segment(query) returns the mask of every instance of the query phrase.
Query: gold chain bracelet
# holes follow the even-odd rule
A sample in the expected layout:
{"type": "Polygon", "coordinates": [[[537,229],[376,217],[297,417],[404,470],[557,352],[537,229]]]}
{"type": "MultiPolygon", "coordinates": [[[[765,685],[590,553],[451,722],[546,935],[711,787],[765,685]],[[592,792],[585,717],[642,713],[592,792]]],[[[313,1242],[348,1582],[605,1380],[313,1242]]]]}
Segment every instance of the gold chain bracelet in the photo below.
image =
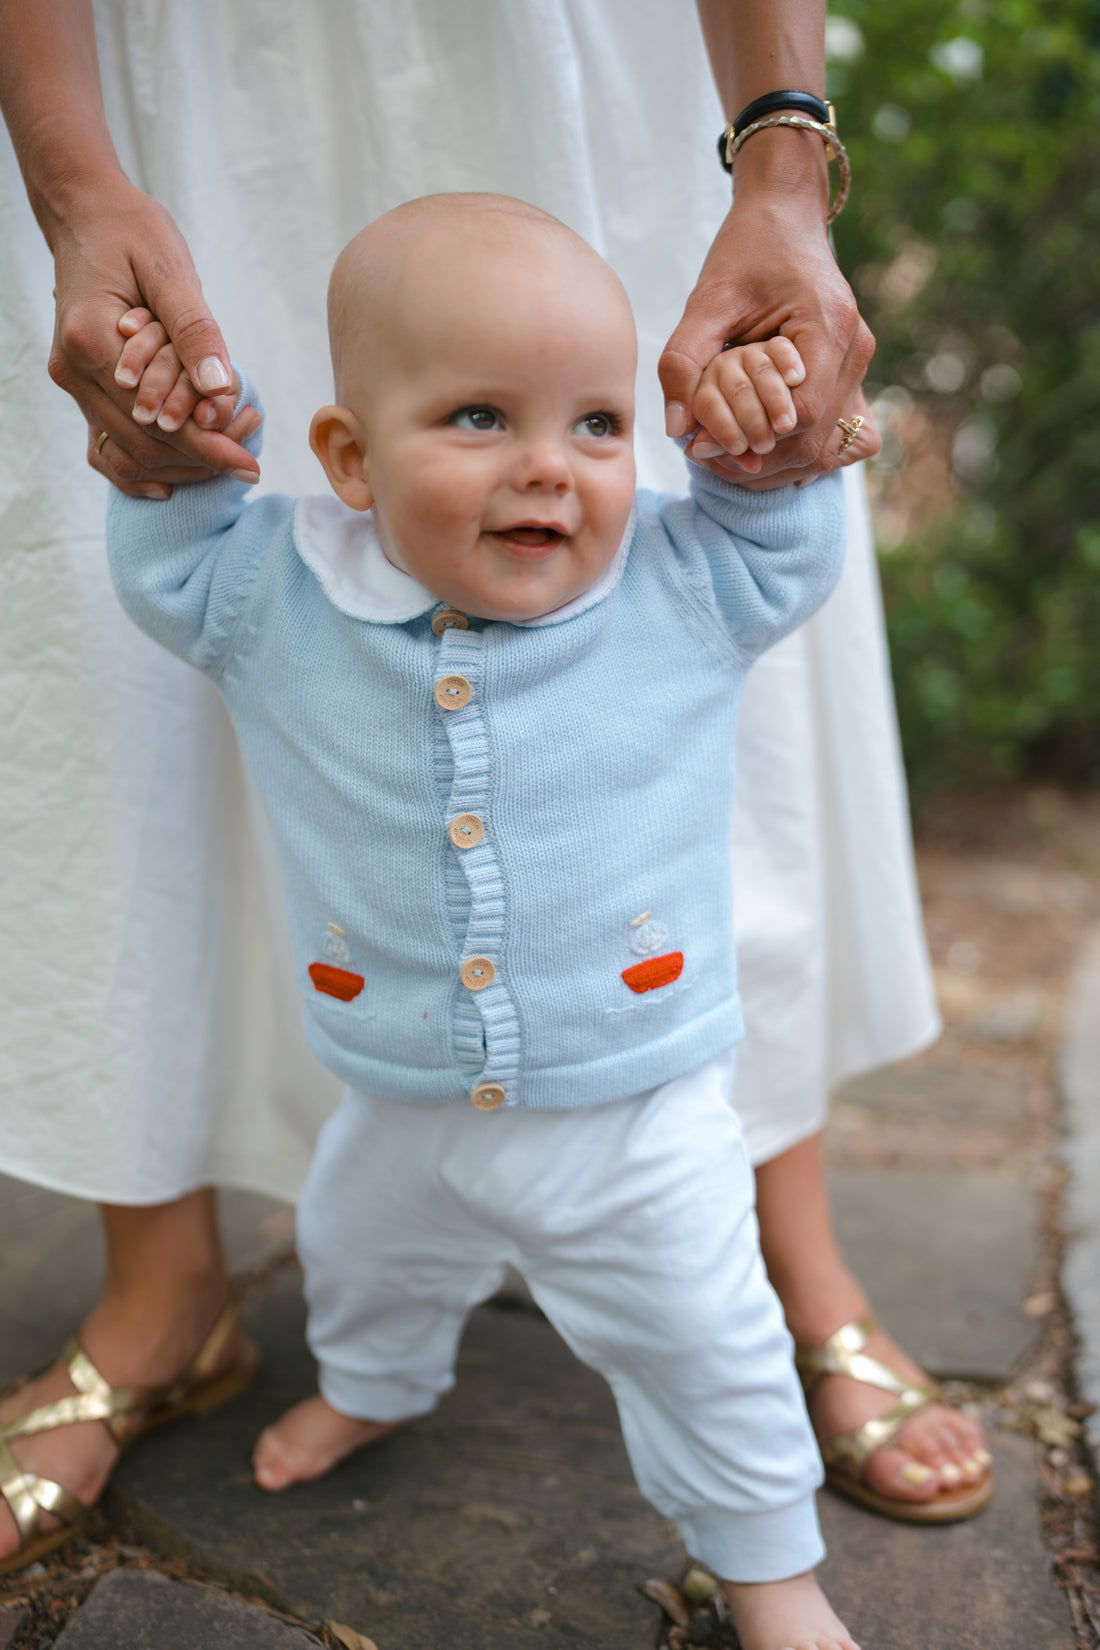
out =
{"type": "Polygon", "coordinates": [[[847,201],[851,182],[851,168],[847,153],[834,127],[798,114],[779,114],[765,116],[749,125],[735,137],[733,123],[727,124],[725,135],[726,143],[725,150],[727,167],[732,169],[733,160],[740,148],[755,134],[765,129],[777,127],[787,127],[814,132],[821,136],[829,152],[829,159],[837,162],[840,176],[839,187],[827,214],[826,223],[831,223],[838,215],[847,201]]]}

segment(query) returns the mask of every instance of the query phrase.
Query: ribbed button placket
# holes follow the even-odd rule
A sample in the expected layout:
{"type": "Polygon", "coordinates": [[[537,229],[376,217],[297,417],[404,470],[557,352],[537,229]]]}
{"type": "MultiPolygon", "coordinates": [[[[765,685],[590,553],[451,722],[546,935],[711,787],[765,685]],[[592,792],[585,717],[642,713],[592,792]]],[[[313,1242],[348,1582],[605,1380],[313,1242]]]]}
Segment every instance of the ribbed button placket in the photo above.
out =
{"type": "MultiPolygon", "coordinates": [[[[479,1017],[485,1045],[485,1063],[470,1091],[490,1083],[504,1089],[505,1105],[516,1104],[520,1046],[519,1023],[502,958],[506,915],[504,881],[494,832],[488,827],[475,846],[449,849],[460,864],[470,889],[470,913],[458,967],[473,957],[491,959],[496,972],[490,984],[477,990],[460,989],[456,1006],[455,1041],[464,1051],[469,1048],[471,1011],[479,1017]]],[[[462,676],[471,684],[470,700],[460,710],[440,711],[453,756],[453,782],[447,805],[447,820],[466,814],[492,822],[490,746],[484,716],[484,670],[486,638],[482,630],[453,628],[442,634],[437,657],[437,680],[446,675],[462,676]]]]}

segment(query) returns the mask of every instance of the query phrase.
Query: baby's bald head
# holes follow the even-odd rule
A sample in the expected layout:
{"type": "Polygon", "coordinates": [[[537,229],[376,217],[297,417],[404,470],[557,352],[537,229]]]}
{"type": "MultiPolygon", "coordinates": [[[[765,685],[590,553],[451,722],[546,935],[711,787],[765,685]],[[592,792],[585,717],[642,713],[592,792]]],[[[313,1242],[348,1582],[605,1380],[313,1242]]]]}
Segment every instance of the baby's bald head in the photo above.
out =
{"type": "Polygon", "coordinates": [[[491,619],[525,620],[554,611],[591,586],[608,568],[622,540],[633,500],[634,470],[632,443],[636,341],[630,306],[619,280],[599,255],[556,219],[519,201],[492,195],[440,195],[410,202],[368,225],[340,254],[330,283],[329,316],[338,405],[320,409],[311,426],[311,443],[336,493],[351,509],[371,511],[381,547],[391,563],[461,612],[491,619]]]}
{"type": "Polygon", "coordinates": [[[334,266],[328,290],[328,321],[337,400],[351,406],[360,390],[393,364],[394,349],[416,332],[419,320],[460,291],[465,280],[483,289],[497,280],[518,281],[544,278],[582,281],[594,304],[604,302],[633,338],[633,322],[625,292],[607,263],[580,237],[552,215],[513,197],[484,193],[458,193],[420,197],[391,210],[361,230],[341,252],[334,266]]]}

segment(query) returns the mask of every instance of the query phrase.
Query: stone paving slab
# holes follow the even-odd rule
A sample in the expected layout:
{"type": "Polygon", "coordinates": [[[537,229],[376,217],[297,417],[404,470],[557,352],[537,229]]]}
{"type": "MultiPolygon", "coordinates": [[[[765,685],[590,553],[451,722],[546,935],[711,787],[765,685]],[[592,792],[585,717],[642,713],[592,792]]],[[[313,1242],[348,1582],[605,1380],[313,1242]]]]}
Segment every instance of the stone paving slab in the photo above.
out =
{"type": "Polygon", "coordinates": [[[968,1132],[1015,1132],[1033,1125],[1033,1102],[1034,1078],[1025,1070],[986,1068],[979,1064],[963,1064],[949,1051],[932,1051],[919,1058],[877,1070],[847,1083],[837,1092],[837,1104],[842,1108],[858,1109],[869,1126],[886,1117],[924,1123],[931,1119],[968,1132]]]}
{"type": "Polygon", "coordinates": [[[624,1650],[653,1643],[657,1613],[634,1589],[651,1574],[674,1574],[684,1556],[674,1531],[644,1501],[634,1486],[609,1390],[598,1377],[581,1367],[546,1322],[527,1312],[485,1308],[475,1313],[461,1351],[457,1388],[431,1416],[347,1462],[325,1480],[272,1497],[252,1485],[248,1458],[257,1429],[315,1387],[315,1370],[303,1342],[304,1316],[297,1273],[283,1274],[251,1304],[252,1324],[268,1355],[264,1375],[252,1398],[197,1424],[170,1429],[142,1445],[123,1464],[113,1481],[141,1536],[157,1542],[170,1532],[209,1569],[276,1600],[308,1620],[335,1617],[374,1637],[385,1650],[471,1650],[536,1643],[543,1650],[624,1650]]]}
{"type": "MultiPolygon", "coordinates": [[[[675,1578],[684,1555],[674,1531],[649,1508],[633,1486],[610,1395],[600,1379],[578,1365],[548,1325],[528,1312],[485,1308],[474,1315],[460,1358],[458,1386],[435,1414],[344,1465],[324,1481],[269,1497],[251,1486],[247,1456],[257,1428],[313,1386],[313,1368],[301,1340],[303,1318],[295,1274],[287,1272],[256,1301],[255,1329],[268,1351],[265,1377],[254,1398],[193,1427],[181,1426],[152,1439],[126,1460],[115,1481],[141,1532],[157,1541],[170,1531],[213,1568],[309,1619],[335,1616],[374,1638],[382,1650],[508,1650],[529,1643],[550,1650],[644,1650],[654,1642],[655,1612],[633,1589],[650,1574],[675,1578]]],[[[1016,1437],[996,1440],[998,1495],[981,1519],[947,1529],[919,1530],[887,1522],[824,1493],[819,1504],[830,1553],[825,1582],[859,1641],[889,1650],[1074,1650],[1068,1612],[1051,1583],[1038,1521],[1038,1484],[1029,1446],[1016,1437]]]]}
{"type": "Polygon", "coordinates": [[[306,1633],[262,1611],[211,1588],[173,1581],[153,1572],[116,1570],[102,1580],[56,1641],[59,1650],[216,1650],[317,1650],[316,1641],[306,1633]]]}
{"type": "Polygon", "coordinates": [[[1077,1375],[1082,1398],[1098,1406],[1097,1411],[1086,1423],[1086,1433],[1096,1467],[1100,1472],[1100,1189],[1100,933],[1095,933],[1086,948],[1071,989],[1065,1015],[1065,1036],[1059,1073],[1066,1134],[1064,1156],[1069,1176],[1065,1205],[1066,1243],[1063,1264],[1063,1282],[1078,1336],[1077,1375]]]}
{"type": "Polygon", "coordinates": [[[9,1644],[27,1618],[28,1612],[21,1610],[8,1609],[0,1606],[0,1650],[9,1644]]]}
{"type": "MultiPolygon", "coordinates": [[[[103,1241],[96,1206],[0,1175],[0,1384],[51,1362],[96,1299],[103,1270],[103,1241]]],[[[285,1204],[256,1194],[236,1190],[221,1194],[222,1223],[231,1269],[238,1274],[256,1269],[289,1246],[293,1235],[292,1214],[285,1204]]]]}
{"type": "Polygon", "coordinates": [[[837,1228],[844,1253],[894,1337],[931,1373],[940,1377],[1005,1381],[1036,1337],[1036,1327],[1021,1313],[1038,1259],[1035,1193],[1026,1181],[990,1173],[891,1169],[838,1169],[829,1171],[829,1185],[837,1228]]]}
{"type": "Polygon", "coordinates": [[[1065,1597],[1053,1584],[1040,1524],[1034,1445],[1015,1435],[991,1434],[996,1493],[988,1508],[974,1520],[940,1528],[918,1528],[879,1518],[829,1493],[819,1496],[819,1510],[829,1555],[818,1575],[833,1604],[859,1644],[874,1650],[1074,1650],[1076,1638],[1065,1597]]]}

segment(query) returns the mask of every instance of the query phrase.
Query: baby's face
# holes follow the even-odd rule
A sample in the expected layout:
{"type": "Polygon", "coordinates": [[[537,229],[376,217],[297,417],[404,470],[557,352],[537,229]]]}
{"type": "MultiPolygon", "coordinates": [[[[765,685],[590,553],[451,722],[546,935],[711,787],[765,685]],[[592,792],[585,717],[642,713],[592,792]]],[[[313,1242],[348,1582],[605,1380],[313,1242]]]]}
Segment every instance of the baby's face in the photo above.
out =
{"type": "Polygon", "coordinates": [[[345,398],[361,423],[371,507],[386,556],[446,603],[466,613],[496,620],[527,620],[559,609],[592,585],[612,562],[627,525],[635,484],[632,436],[636,345],[629,307],[614,277],[588,253],[579,254],[563,235],[542,232],[457,250],[433,266],[426,260],[403,280],[398,307],[360,383],[345,383],[345,398]]]}

